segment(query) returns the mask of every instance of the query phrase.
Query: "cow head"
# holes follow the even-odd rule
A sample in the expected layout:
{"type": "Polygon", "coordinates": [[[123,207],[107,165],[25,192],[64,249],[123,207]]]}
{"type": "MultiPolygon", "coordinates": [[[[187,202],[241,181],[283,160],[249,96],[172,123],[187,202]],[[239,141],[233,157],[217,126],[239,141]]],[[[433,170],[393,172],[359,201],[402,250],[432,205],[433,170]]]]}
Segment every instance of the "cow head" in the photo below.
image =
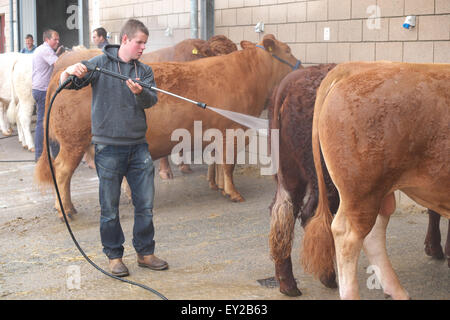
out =
{"type": "Polygon", "coordinates": [[[295,70],[301,67],[301,62],[292,55],[290,47],[286,44],[282,42],[277,40],[272,34],[264,35],[263,41],[256,45],[250,42],[245,40],[241,41],[240,45],[244,49],[252,48],[257,47],[263,49],[272,55],[273,58],[285,65],[279,67],[283,68],[287,67],[295,70]]]}
{"type": "Polygon", "coordinates": [[[237,46],[231,40],[226,37],[222,35],[217,35],[212,37],[206,42],[199,44],[195,43],[194,45],[195,49],[192,51],[196,54],[206,57],[224,55],[228,54],[232,52],[237,51],[237,46]]]}
{"type": "MultiPolygon", "coordinates": [[[[286,44],[282,42],[277,40],[272,34],[269,34],[264,36],[262,43],[262,45],[265,49],[267,51],[272,54],[273,57],[292,68],[293,71],[299,68],[301,64],[300,60],[299,60],[292,55],[290,47],[286,44]]],[[[261,47],[261,44],[258,46],[261,47]]]]}

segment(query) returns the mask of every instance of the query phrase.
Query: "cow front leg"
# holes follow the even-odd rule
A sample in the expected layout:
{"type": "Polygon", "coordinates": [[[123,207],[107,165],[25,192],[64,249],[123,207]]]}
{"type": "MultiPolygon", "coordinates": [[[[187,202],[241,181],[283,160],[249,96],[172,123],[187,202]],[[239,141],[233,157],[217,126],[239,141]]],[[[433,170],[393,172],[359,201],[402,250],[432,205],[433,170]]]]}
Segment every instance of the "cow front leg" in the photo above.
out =
{"type": "Polygon", "coordinates": [[[440,222],[440,215],[432,210],[428,209],[428,214],[429,220],[426,237],[424,242],[425,246],[425,253],[435,259],[439,260],[444,259],[444,253],[441,245],[440,222]]]}
{"type": "Polygon", "coordinates": [[[216,183],[216,164],[215,163],[208,165],[208,167],[207,180],[209,184],[209,187],[213,190],[218,190],[218,187],[216,183]]]}
{"type": "Polygon", "coordinates": [[[223,192],[224,188],[224,177],[223,168],[222,164],[215,164],[215,172],[216,182],[218,190],[219,190],[223,192]]]}
{"type": "Polygon", "coordinates": [[[235,188],[233,178],[233,173],[235,165],[233,164],[222,164],[223,172],[224,183],[224,187],[223,194],[228,197],[229,197],[231,201],[236,202],[244,202],[245,200],[241,195],[235,188]]]}
{"type": "Polygon", "coordinates": [[[6,108],[4,103],[0,101],[0,130],[1,130],[3,135],[6,136],[11,136],[13,132],[13,131],[10,126],[10,124],[7,118],[6,112],[6,108]]]}

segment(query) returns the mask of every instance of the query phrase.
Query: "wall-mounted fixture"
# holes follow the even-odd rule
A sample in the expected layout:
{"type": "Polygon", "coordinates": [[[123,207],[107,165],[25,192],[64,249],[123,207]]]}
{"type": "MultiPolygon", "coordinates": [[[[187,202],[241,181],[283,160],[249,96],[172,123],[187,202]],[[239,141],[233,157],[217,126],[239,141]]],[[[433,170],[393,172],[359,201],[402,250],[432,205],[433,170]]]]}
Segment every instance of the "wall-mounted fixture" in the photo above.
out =
{"type": "Polygon", "coordinates": [[[264,32],[264,24],[261,20],[261,22],[258,22],[254,28],[255,28],[255,32],[260,33],[264,32]]]}
{"type": "Polygon", "coordinates": [[[325,27],[324,30],[324,41],[329,41],[330,39],[330,29],[329,27],[325,27]]]}
{"type": "Polygon", "coordinates": [[[165,35],[166,37],[170,37],[173,36],[173,29],[170,27],[168,27],[165,31],[165,35]]]}
{"type": "Polygon", "coordinates": [[[416,16],[407,16],[404,22],[403,26],[405,29],[409,29],[409,30],[415,27],[416,25],[416,16]]]}

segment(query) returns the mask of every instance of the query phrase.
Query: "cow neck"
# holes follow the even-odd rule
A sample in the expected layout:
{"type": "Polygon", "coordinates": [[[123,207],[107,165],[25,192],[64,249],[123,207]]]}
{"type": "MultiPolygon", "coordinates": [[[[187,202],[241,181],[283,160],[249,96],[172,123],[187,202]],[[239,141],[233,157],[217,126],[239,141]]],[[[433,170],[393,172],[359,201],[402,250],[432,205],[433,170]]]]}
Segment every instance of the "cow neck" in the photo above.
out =
{"type": "Polygon", "coordinates": [[[260,48],[270,53],[272,57],[285,64],[292,68],[293,71],[298,70],[301,64],[301,61],[299,60],[298,59],[295,65],[294,65],[276,55],[271,52],[267,51],[266,48],[260,45],[256,45],[256,47],[260,48]]]}
{"type": "Polygon", "coordinates": [[[269,52],[264,49],[264,51],[258,48],[254,48],[256,54],[263,59],[266,68],[261,68],[261,64],[256,66],[267,75],[267,79],[271,79],[267,83],[267,90],[273,90],[274,86],[278,84],[284,76],[288,74],[291,71],[285,72],[281,72],[280,65],[275,63],[275,59],[273,57],[269,52]]]}

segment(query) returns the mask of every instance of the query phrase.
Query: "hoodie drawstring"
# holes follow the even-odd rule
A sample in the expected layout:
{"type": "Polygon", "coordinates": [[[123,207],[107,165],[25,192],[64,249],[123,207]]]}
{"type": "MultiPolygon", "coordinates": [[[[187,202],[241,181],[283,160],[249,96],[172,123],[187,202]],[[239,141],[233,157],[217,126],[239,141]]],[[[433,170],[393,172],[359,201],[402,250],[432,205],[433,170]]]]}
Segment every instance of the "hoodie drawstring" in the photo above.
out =
{"type": "MultiPolygon", "coordinates": [[[[136,63],[134,60],[135,69],[135,73],[136,77],[135,76],[136,80],[138,78],[137,67],[136,63]]],[[[121,63],[117,62],[118,66],[119,74],[123,75],[121,73],[120,64],[121,63]]],[[[123,79],[122,82],[124,82],[123,79]]]]}

